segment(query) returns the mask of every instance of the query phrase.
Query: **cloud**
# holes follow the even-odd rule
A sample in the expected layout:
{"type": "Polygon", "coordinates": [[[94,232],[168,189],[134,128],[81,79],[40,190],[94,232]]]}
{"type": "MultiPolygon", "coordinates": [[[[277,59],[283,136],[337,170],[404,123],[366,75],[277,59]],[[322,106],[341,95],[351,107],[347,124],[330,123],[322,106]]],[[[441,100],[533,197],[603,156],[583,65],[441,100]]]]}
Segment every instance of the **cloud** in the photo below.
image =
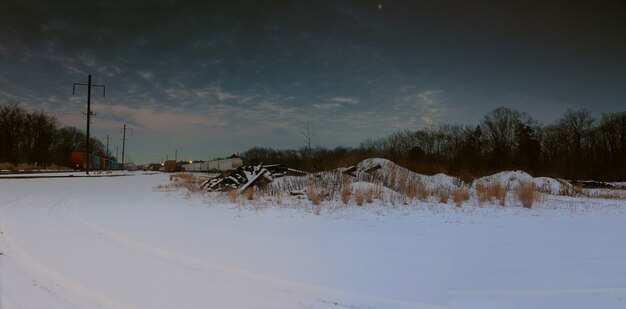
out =
{"type": "Polygon", "coordinates": [[[426,91],[417,95],[421,104],[422,111],[424,114],[421,119],[427,125],[432,125],[436,119],[440,116],[441,107],[440,96],[442,91],[436,90],[432,90],[426,91]]]}
{"type": "Polygon", "coordinates": [[[397,98],[391,109],[398,113],[403,114],[408,116],[407,122],[412,126],[425,125],[432,125],[441,117],[444,110],[441,99],[442,91],[440,90],[433,90],[417,91],[412,87],[402,87],[403,94],[397,98]]]}
{"type": "Polygon", "coordinates": [[[144,79],[149,81],[152,80],[153,76],[152,72],[148,71],[141,71],[137,73],[144,79]]]}
{"type": "Polygon", "coordinates": [[[333,102],[349,104],[355,104],[359,102],[360,101],[356,98],[348,97],[334,97],[329,100],[329,101],[333,102]]]}
{"type": "Polygon", "coordinates": [[[98,114],[100,119],[115,122],[118,126],[119,123],[128,121],[134,125],[148,130],[160,132],[168,132],[166,131],[177,132],[187,130],[191,128],[224,126],[227,122],[212,116],[208,113],[188,112],[178,109],[160,109],[152,107],[134,107],[99,103],[93,105],[92,109],[98,114]]]}
{"type": "Polygon", "coordinates": [[[337,96],[339,97],[333,97],[325,101],[312,104],[314,108],[320,110],[334,110],[350,105],[356,104],[360,101],[358,99],[350,97],[343,97],[337,96]]]}

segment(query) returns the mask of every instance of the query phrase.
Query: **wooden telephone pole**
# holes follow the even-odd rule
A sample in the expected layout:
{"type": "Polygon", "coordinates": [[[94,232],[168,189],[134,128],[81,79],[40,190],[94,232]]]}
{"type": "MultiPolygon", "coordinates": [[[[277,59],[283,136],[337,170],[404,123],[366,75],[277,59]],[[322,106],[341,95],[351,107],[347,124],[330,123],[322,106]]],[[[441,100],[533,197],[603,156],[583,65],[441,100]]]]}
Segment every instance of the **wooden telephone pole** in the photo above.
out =
{"type": "MultiPolygon", "coordinates": [[[[125,123],[123,126],[123,135],[122,139],[123,143],[122,152],[122,159],[121,170],[125,169],[124,168],[125,154],[125,143],[127,139],[126,138],[126,133],[127,127],[125,123]]],[[[132,128],[128,128],[130,131],[131,129],[131,134],[133,133],[133,129],[132,128]]]]}
{"type": "Polygon", "coordinates": [[[82,86],[87,86],[88,93],[87,96],[87,111],[86,116],[87,114],[86,135],[86,149],[85,158],[86,162],[85,166],[86,174],[89,175],[90,159],[90,123],[91,119],[90,118],[93,114],[90,107],[91,89],[93,87],[102,87],[103,91],[103,98],[105,95],[105,85],[96,85],[91,83],[91,76],[89,73],[88,78],[88,84],[80,83],[73,83],[73,95],[75,95],[75,89],[77,85],[82,86]]]}

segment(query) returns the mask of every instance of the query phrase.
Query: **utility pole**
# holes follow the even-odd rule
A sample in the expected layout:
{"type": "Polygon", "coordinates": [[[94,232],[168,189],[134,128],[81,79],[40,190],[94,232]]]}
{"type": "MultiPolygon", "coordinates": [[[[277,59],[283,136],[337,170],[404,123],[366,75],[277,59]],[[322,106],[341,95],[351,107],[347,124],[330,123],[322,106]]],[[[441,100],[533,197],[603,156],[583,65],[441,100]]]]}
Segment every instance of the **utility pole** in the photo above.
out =
{"type": "Polygon", "coordinates": [[[175,161],[178,162],[177,159],[177,150],[175,150],[175,161]]]}
{"type": "Polygon", "coordinates": [[[73,95],[75,95],[75,86],[78,85],[83,86],[87,86],[88,90],[87,105],[87,118],[86,141],[86,165],[85,163],[86,174],[89,175],[90,151],[90,118],[92,114],[90,107],[91,87],[102,87],[103,91],[103,98],[105,95],[105,85],[93,85],[91,82],[91,76],[89,73],[88,78],[88,84],[80,83],[73,83],[73,95]]]}
{"type": "Polygon", "coordinates": [[[108,169],[108,164],[110,159],[109,150],[109,136],[107,133],[107,137],[106,152],[106,158],[107,166],[106,164],[105,169],[109,170],[108,169]]]}
{"type": "MultiPolygon", "coordinates": [[[[123,127],[123,135],[122,142],[123,140],[122,155],[122,159],[121,170],[125,169],[124,168],[125,150],[125,143],[127,139],[126,138],[126,132],[127,128],[125,123],[123,127]]],[[[131,134],[133,133],[133,129],[132,128],[128,128],[130,131],[131,129],[131,134]]]]}

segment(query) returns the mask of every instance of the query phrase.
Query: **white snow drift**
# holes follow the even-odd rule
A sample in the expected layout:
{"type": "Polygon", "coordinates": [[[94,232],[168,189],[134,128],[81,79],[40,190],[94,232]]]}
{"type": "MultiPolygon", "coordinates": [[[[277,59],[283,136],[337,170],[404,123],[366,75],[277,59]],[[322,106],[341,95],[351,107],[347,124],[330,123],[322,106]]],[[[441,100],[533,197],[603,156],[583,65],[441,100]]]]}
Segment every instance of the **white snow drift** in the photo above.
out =
{"type": "MultiPolygon", "coordinates": [[[[474,200],[460,208],[432,200],[404,205],[391,205],[374,202],[361,207],[336,201],[322,210],[319,216],[312,213],[307,199],[284,196],[281,205],[269,199],[239,200],[233,205],[218,194],[188,195],[182,190],[174,191],[154,189],[169,182],[168,174],[137,175],[126,177],[108,177],[37,179],[0,179],[0,308],[377,308],[624,308],[626,304],[626,261],[624,201],[548,195],[531,209],[490,205],[479,208],[474,200]]],[[[444,175],[420,177],[427,186],[464,185],[444,175]]],[[[520,180],[524,174],[511,173],[492,177],[510,184],[511,174],[520,180]]],[[[379,177],[386,172],[381,163],[379,177]]]]}

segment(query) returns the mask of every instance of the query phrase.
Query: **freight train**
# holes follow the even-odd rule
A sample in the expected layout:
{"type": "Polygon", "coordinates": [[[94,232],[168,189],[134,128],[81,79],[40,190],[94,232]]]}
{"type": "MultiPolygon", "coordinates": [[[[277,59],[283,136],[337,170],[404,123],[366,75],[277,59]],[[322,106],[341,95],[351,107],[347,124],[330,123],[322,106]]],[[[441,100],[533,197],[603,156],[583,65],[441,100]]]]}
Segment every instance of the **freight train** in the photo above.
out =
{"type": "MultiPolygon", "coordinates": [[[[91,154],[90,153],[88,157],[90,164],[90,169],[99,170],[114,170],[120,168],[120,164],[115,160],[110,159],[91,154]]],[[[83,152],[72,152],[70,156],[70,160],[72,168],[76,170],[81,170],[85,168],[86,158],[87,154],[83,152]]]]}

